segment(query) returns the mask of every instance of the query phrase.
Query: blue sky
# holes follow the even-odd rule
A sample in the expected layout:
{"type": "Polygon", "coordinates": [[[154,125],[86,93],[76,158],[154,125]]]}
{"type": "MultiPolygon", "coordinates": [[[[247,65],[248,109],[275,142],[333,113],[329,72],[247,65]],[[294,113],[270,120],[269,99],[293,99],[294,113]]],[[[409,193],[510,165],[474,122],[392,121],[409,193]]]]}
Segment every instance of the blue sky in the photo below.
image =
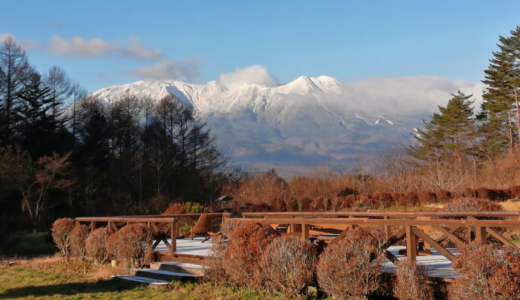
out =
{"type": "Polygon", "coordinates": [[[509,31],[519,25],[520,1],[280,1],[94,1],[19,1],[3,1],[0,5],[0,34],[13,36],[27,48],[30,61],[41,72],[53,65],[58,65],[92,92],[103,87],[136,81],[142,78],[169,78],[201,83],[217,79],[222,74],[253,65],[261,65],[281,83],[289,82],[302,75],[309,76],[329,75],[346,82],[373,77],[396,77],[430,75],[473,81],[481,80],[491,54],[496,48],[498,35],[508,35],[509,31]]]}

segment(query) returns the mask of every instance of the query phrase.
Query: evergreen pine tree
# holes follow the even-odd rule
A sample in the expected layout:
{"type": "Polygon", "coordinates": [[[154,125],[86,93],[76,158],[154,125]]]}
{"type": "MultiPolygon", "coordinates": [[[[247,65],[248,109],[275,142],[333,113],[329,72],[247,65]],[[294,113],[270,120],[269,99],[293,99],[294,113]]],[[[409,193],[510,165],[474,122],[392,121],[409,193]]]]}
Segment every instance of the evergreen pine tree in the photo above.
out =
{"type": "Polygon", "coordinates": [[[52,154],[52,146],[49,142],[49,138],[54,131],[51,116],[48,111],[51,109],[52,98],[50,95],[51,89],[43,85],[39,74],[33,73],[27,86],[16,95],[20,100],[20,104],[16,107],[17,139],[21,146],[29,152],[34,159],[38,158],[44,155],[48,155],[52,154]]]}
{"type": "Polygon", "coordinates": [[[407,151],[411,156],[424,163],[433,163],[439,165],[447,163],[456,163],[462,168],[462,161],[466,156],[474,154],[474,144],[476,137],[476,131],[474,126],[473,111],[472,107],[473,101],[468,100],[473,96],[458,91],[448,103],[446,107],[439,106],[440,113],[434,113],[429,121],[424,120],[424,129],[418,129],[418,134],[413,136],[419,143],[410,147],[407,151]]]}

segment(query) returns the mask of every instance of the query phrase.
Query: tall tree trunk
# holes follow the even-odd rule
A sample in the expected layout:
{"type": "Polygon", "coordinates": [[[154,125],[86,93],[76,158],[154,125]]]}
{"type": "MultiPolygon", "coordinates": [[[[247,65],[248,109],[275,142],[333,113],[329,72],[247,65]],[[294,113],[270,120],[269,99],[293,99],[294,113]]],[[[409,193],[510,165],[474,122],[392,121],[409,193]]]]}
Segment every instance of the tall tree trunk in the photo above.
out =
{"type": "Polygon", "coordinates": [[[520,139],[520,111],[518,99],[517,92],[517,88],[515,87],[513,87],[514,91],[516,106],[517,125],[518,129],[519,141],[520,139]]]}

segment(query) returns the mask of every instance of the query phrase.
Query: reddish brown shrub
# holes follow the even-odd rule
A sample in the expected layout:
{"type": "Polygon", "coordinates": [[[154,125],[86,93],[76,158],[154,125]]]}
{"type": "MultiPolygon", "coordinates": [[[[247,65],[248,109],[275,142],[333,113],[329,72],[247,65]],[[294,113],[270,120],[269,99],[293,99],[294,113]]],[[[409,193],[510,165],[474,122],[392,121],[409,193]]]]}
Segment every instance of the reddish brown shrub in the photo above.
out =
{"type": "Polygon", "coordinates": [[[313,199],[309,206],[309,210],[312,211],[322,211],[323,209],[323,203],[324,198],[323,197],[320,197],[313,199]]]}
{"type": "Polygon", "coordinates": [[[501,211],[502,209],[500,205],[485,199],[467,198],[459,198],[451,201],[445,205],[442,211],[451,212],[480,212],[487,211],[491,212],[496,211],[501,211]]]}
{"type": "Polygon", "coordinates": [[[345,197],[346,206],[348,207],[352,207],[356,201],[356,195],[352,194],[345,197]]]}
{"type": "Polygon", "coordinates": [[[395,295],[401,299],[424,300],[433,299],[433,290],[427,282],[429,277],[425,266],[413,264],[406,259],[401,261],[396,264],[397,278],[397,284],[394,290],[395,295]]]}
{"type": "Polygon", "coordinates": [[[337,196],[341,197],[345,197],[350,195],[354,195],[358,193],[355,190],[348,187],[346,188],[337,194],[337,196]]]}
{"type": "Polygon", "coordinates": [[[400,205],[407,206],[407,207],[416,205],[419,203],[419,199],[417,193],[411,192],[404,192],[401,196],[399,200],[400,205]]]}
{"type": "Polygon", "coordinates": [[[473,189],[468,187],[464,189],[463,196],[466,197],[477,197],[477,193],[476,190],[473,189]]]}
{"type": "Polygon", "coordinates": [[[121,255],[127,263],[129,263],[128,267],[132,267],[141,268],[147,259],[152,253],[150,246],[152,242],[152,233],[146,225],[141,223],[127,225],[120,229],[118,238],[119,242],[121,255]]]}
{"type": "Polygon", "coordinates": [[[501,201],[505,201],[511,198],[511,193],[509,189],[499,189],[495,190],[498,195],[498,199],[497,200],[501,201]]]}
{"type": "Polygon", "coordinates": [[[436,195],[437,201],[443,203],[449,201],[451,198],[451,193],[448,191],[442,189],[438,189],[436,192],[436,195]]]}
{"type": "Polygon", "coordinates": [[[308,198],[303,198],[299,200],[298,204],[299,210],[304,211],[308,211],[309,209],[309,207],[312,201],[312,199],[308,198]]]}
{"type": "Polygon", "coordinates": [[[84,260],[86,256],[86,240],[89,234],[89,228],[85,225],[83,225],[77,224],[73,229],[71,232],[71,238],[70,236],[71,244],[71,249],[72,255],[81,259],[84,260]]]}
{"type": "Polygon", "coordinates": [[[121,243],[119,240],[119,231],[117,231],[113,233],[107,238],[107,251],[111,259],[119,261],[123,261],[124,258],[122,257],[121,252],[121,243]]]}
{"type": "Polygon", "coordinates": [[[240,226],[240,222],[225,221],[221,223],[220,227],[220,231],[224,237],[228,238],[230,236],[234,229],[240,226]]]}
{"type": "Polygon", "coordinates": [[[212,204],[208,206],[206,211],[209,213],[215,213],[217,210],[217,206],[216,204],[212,204]]]}
{"type": "Polygon", "coordinates": [[[475,190],[478,198],[480,198],[492,200],[498,200],[498,198],[499,194],[494,190],[481,187],[482,188],[478,188],[475,190]]]}
{"type": "Polygon", "coordinates": [[[298,211],[298,201],[297,199],[293,197],[290,197],[285,200],[286,209],[289,212],[294,212],[298,211]]]}
{"type": "Polygon", "coordinates": [[[317,258],[315,246],[307,241],[303,241],[299,238],[291,237],[282,237],[275,239],[267,248],[262,258],[261,265],[265,280],[265,285],[269,290],[288,294],[297,295],[309,285],[314,278],[317,258]]]}
{"type": "Polygon", "coordinates": [[[272,207],[268,205],[265,203],[262,203],[258,204],[252,204],[251,207],[251,211],[256,212],[268,212],[272,211],[272,207]]]}
{"type": "Polygon", "coordinates": [[[185,212],[185,206],[183,203],[179,203],[175,202],[177,203],[170,203],[168,207],[162,214],[184,214],[185,212]]]}
{"type": "Polygon", "coordinates": [[[418,195],[419,203],[424,204],[431,204],[436,202],[436,194],[430,191],[422,191],[418,193],[418,195]]]}
{"type": "Polygon", "coordinates": [[[96,264],[102,264],[108,258],[107,243],[108,234],[106,228],[99,228],[89,233],[86,242],[86,249],[87,255],[93,259],[96,264]]]}
{"type": "Polygon", "coordinates": [[[223,259],[223,255],[226,249],[226,245],[224,236],[215,236],[212,240],[212,247],[209,256],[208,255],[204,261],[204,264],[207,268],[204,273],[204,280],[207,281],[217,283],[220,285],[225,285],[230,283],[230,279],[225,271],[223,259]]]}
{"type": "Polygon", "coordinates": [[[385,239],[382,230],[377,230],[380,234],[373,229],[359,228],[350,232],[346,237],[338,243],[328,246],[320,256],[317,266],[317,277],[319,285],[324,292],[337,298],[364,297],[371,295],[379,288],[380,278],[382,271],[382,263],[384,259],[380,246],[384,243],[385,239]]]}
{"type": "Polygon", "coordinates": [[[472,243],[459,248],[460,255],[452,266],[465,277],[456,279],[452,286],[455,299],[476,300],[501,299],[520,299],[520,279],[517,275],[520,270],[520,256],[517,249],[507,249],[499,250],[489,245],[472,243]]]}
{"type": "Polygon", "coordinates": [[[512,186],[509,188],[510,192],[510,196],[513,198],[520,198],[520,186],[512,186]]]}
{"type": "Polygon", "coordinates": [[[270,200],[270,204],[273,209],[277,212],[281,212],[286,211],[286,208],[285,203],[282,199],[278,198],[273,198],[270,200]]]}
{"type": "Polygon", "coordinates": [[[75,223],[73,219],[67,218],[63,218],[61,219],[57,219],[53,224],[51,230],[54,243],[55,243],[64,259],[68,259],[70,255],[71,247],[71,233],[74,227],[75,227],[75,223]]]}
{"type": "Polygon", "coordinates": [[[397,192],[393,192],[392,194],[391,192],[392,199],[394,202],[395,203],[399,203],[399,199],[401,198],[402,194],[402,193],[397,192]]]}
{"type": "Polygon", "coordinates": [[[395,203],[392,197],[392,194],[390,193],[378,192],[373,194],[373,199],[379,201],[381,205],[382,208],[388,208],[395,205],[395,203]]]}
{"type": "Polygon", "coordinates": [[[343,197],[335,196],[337,197],[333,197],[330,201],[330,210],[333,211],[339,211],[343,209],[344,208],[348,208],[351,206],[350,202],[345,198],[347,197],[343,197]]]}
{"type": "Polygon", "coordinates": [[[224,264],[224,268],[226,272],[235,283],[240,285],[244,285],[251,288],[260,288],[263,282],[262,273],[259,265],[261,257],[269,245],[277,235],[277,232],[269,225],[249,223],[239,225],[228,237],[228,245],[222,256],[224,264]]]}

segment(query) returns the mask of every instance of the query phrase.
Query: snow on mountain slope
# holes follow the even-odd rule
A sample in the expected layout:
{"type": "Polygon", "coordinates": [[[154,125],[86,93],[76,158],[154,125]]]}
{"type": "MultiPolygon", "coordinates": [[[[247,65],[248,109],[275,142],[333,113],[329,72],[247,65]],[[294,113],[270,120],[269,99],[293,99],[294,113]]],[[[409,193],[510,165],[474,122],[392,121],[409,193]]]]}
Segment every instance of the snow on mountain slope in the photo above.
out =
{"type": "Polygon", "coordinates": [[[205,85],[197,85],[171,80],[143,81],[101,89],[93,94],[108,103],[116,101],[128,93],[140,97],[148,97],[156,101],[169,94],[176,96],[180,102],[196,109],[198,117],[207,122],[216,136],[220,147],[238,163],[251,167],[274,167],[278,169],[327,163],[347,162],[360,153],[391,146],[395,142],[408,142],[411,137],[410,128],[420,127],[424,118],[439,104],[444,104],[459,87],[471,91],[481,88],[476,84],[436,77],[410,78],[394,81],[379,78],[377,84],[371,85],[365,80],[358,83],[345,84],[331,77],[321,76],[315,78],[302,76],[287,84],[276,86],[263,86],[258,84],[209,82],[205,85]],[[405,85],[419,88],[415,92],[405,85]]]}

